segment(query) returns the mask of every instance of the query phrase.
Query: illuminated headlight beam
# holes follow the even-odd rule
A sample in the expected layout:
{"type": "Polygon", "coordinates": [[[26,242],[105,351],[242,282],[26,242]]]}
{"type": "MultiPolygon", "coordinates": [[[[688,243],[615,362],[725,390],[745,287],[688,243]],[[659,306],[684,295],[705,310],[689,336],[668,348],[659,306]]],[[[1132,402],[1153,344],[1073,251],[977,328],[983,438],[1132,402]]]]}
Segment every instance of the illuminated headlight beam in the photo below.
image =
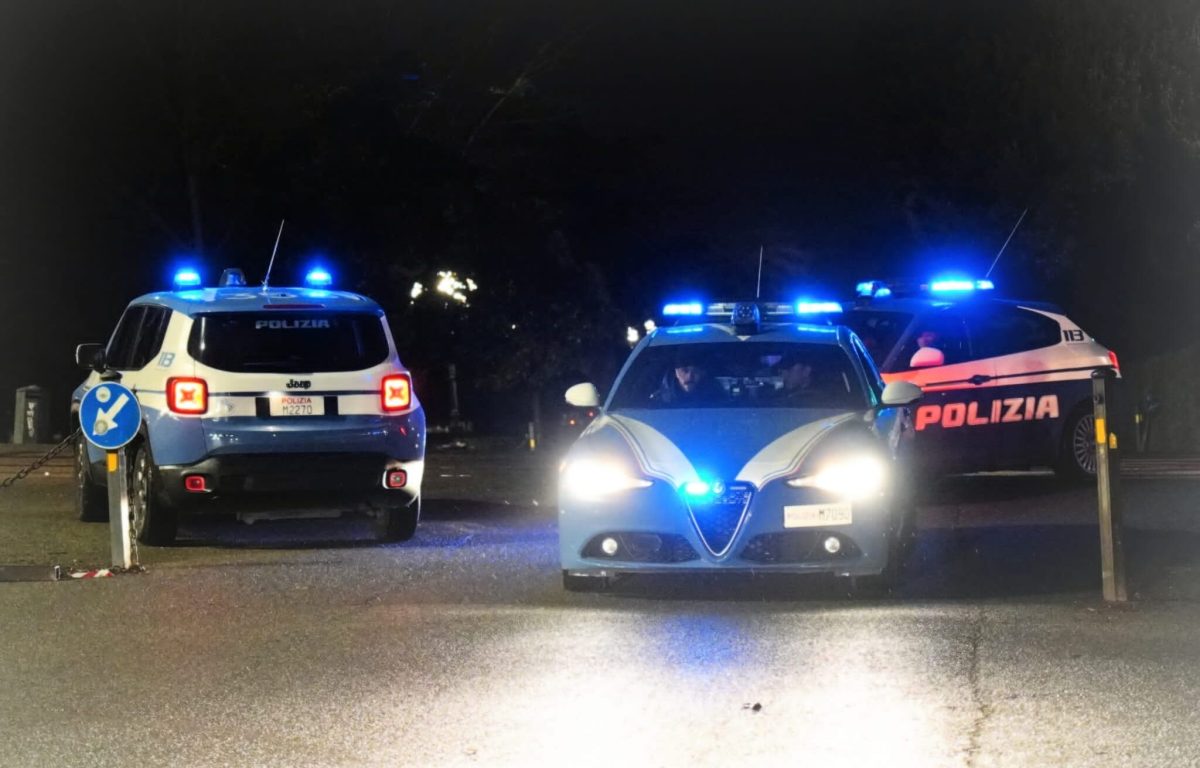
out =
{"type": "Polygon", "coordinates": [[[810,487],[823,490],[849,500],[860,500],[876,496],[883,492],[888,478],[887,468],[884,462],[875,456],[863,455],[840,458],[821,465],[815,473],[787,480],[788,485],[792,487],[810,487]]]}
{"type": "Polygon", "coordinates": [[[566,465],[561,473],[560,484],[563,491],[577,498],[585,500],[598,500],[626,491],[650,487],[651,481],[633,476],[616,463],[599,460],[577,460],[566,465]]]}

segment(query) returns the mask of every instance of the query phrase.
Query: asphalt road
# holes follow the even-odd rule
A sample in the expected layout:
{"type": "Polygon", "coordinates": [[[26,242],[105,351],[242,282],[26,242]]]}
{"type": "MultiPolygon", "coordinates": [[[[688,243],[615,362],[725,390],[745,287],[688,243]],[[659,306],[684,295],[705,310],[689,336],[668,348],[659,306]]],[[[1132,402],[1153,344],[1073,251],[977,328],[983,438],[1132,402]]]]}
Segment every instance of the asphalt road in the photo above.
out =
{"type": "MultiPolygon", "coordinates": [[[[364,521],[206,522],[185,525],[180,546],[139,551],[148,572],[100,581],[0,583],[0,766],[188,765],[789,765],[1037,766],[1200,765],[1200,631],[1200,481],[1128,481],[1126,488],[1131,605],[1112,609],[1100,602],[1094,493],[1037,474],[954,478],[928,490],[917,551],[904,590],[891,596],[848,595],[845,584],[800,579],[637,579],[610,595],[569,595],[559,587],[550,460],[491,453],[431,455],[424,520],[413,542],[380,547],[364,521]]],[[[56,464],[0,495],[0,564],[104,565],[108,548],[106,526],[74,522],[66,467],[56,464]]]]}

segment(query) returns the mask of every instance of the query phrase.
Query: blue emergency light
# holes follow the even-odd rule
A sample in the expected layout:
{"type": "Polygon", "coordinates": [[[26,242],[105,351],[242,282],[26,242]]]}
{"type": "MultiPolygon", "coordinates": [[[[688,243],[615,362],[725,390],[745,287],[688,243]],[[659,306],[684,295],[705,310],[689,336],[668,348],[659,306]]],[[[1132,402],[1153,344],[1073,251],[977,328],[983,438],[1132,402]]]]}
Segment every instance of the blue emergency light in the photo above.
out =
{"type": "Polygon", "coordinates": [[[856,284],[855,292],[858,297],[869,299],[887,298],[895,294],[906,296],[922,293],[945,294],[969,294],[978,291],[993,291],[996,285],[989,279],[974,279],[966,277],[948,275],[938,277],[925,283],[895,282],[876,280],[863,281],[856,284]]]}
{"type": "Polygon", "coordinates": [[[843,307],[839,302],[827,301],[811,301],[804,300],[796,302],[796,310],[797,314],[816,314],[839,313],[843,312],[843,307]]]}
{"type": "Polygon", "coordinates": [[[332,282],[332,276],[327,270],[318,267],[310,270],[305,277],[305,284],[310,287],[317,288],[325,288],[331,286],[332,282]]]}
{"type": "Polygon", "coordinates": [[[958,278],[945,278],[932,281],[929,286],[930,291],[936,293],[964,293],[979,290],[994,290],[994,284],[989,280],[974,280],[958,278]]]}
{"type": "Polygon", "coordinates": [[[684,302],[680,303],[669,303],[663,306],[662,311],[663,316],[667,317],[680,316],[699,316],[704,314],[704,307],[702,303],[698,302],[684,302]]]}
{"type": "Polygon", "coordinates": [[[202,282],[199,272],[194,269],[187,268],[179,270],[174,274],[173,283],[176,289],[194,288],[200,287],[202,282]]]}

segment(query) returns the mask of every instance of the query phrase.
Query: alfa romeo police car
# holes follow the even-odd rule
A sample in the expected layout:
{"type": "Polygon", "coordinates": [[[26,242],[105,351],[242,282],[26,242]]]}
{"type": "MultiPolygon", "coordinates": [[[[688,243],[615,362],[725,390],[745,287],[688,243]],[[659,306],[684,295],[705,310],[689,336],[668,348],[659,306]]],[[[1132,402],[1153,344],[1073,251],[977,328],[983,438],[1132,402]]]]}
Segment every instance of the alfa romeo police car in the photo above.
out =
{"type": "MultiPolygon", "coordinates": [[[[240,270],[226,270],[216,288],[203,288],[195,270],[176,274],[176,290],[141,296],[128,305],[106,346],[88,343],[76,349],[77,362],[92,371],[72,397],[75,421],[83,393],[104,379],[117,378],[137,394],[144,420],[138,438],[129,446],[131,530],[142,543],[166,544],[174,539],[180,512],[234,511],[244,515],[283,516],[327,515],[332,511],[366,511],[375,518],[381,539],[410,539],[418,523],[425,442],[425,419],[408,371],[402,365],[382,309],[365,296],[331,289],[328,271],[310,271],[302,288],[247,287],[240,270]]],[[[82,520],[106,520],[104,453],[79,439],[76,451],[78,513],[82,520]]]]}
{"type": "Polygon", "coordinates": [[[1095,475],[1094,426],[1091,401],[1091,372],[1100,367],[1119,368],[1116,354],[1096,341],[1053,304],[996,298],[992,281],[954,277],[907,285],[872,280],[857,285],[858,301],[833,320],[855,329],[880,369],[885,381],[909,381],[922,387],[926,395],[914,414],[917,450],[938,471],[957,472],[1050,465],[1066,476],[1095,475]]]}
{"type": "MultiPolygon", "coordinates": [[[[851,329],[799,322],[798,305],[746,302],[705,305],[692,302],[665,306],[664,315],[698,322],[653,330],[630,354],[599,414],[567,453],[559,474],[559,534],[564,586],[569,589],[597,588],[619,573],[725,570],[823,572],[854,576],[895,575],[913,526],[909,462],[911,423],[908,406],[921,398],[920,388],[906,381],[884,385],[866,351],[851,329]]],[[[593,384],[579,384],[566,391],[569,404],[598,408],[600,396],[593,384]]]]}

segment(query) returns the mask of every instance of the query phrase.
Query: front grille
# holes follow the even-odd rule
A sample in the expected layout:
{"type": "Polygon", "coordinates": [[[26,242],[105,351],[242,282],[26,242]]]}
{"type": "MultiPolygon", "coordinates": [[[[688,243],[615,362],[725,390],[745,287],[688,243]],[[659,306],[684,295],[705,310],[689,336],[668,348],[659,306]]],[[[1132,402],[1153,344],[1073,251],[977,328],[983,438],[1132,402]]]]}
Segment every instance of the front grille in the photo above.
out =
{"type": "Polygon", "coordinates": [[[683,536],[672,534],[660,534],[640,532],[610,532],[598,535],[589,540],[582,552],[583,558],[617,561],[655,563],[679,563],[698,559],[698,555],[683,536]],[[602,542],[608,538],[615,539],[619,546],[613,555],[606,554],[602,548],[602,542]]]}
{"type": "Polygon", "coordinates": [[[735,483],[729,485],[721,494],[710,499],[702,501],[691,499],[687,500],[689,511],[705,545],[713,554],[721,554],[727,549],[742,522],[753,495],[753,487],[746,483],[735,483]]]}
{"type": "Polygon", "coordinates": [[[757,535],[751,538],[741,553],[741,558],[747,560],[764,564],[775,564],[836,561],[859,558],[862,554],[858,546],[844,535],[822,529],[805,529],[757,535]],[[830,554],[824,549],[823,542],[832,535],[837,535],[841,543],[841,550],[835,554],[830,554]]]}

